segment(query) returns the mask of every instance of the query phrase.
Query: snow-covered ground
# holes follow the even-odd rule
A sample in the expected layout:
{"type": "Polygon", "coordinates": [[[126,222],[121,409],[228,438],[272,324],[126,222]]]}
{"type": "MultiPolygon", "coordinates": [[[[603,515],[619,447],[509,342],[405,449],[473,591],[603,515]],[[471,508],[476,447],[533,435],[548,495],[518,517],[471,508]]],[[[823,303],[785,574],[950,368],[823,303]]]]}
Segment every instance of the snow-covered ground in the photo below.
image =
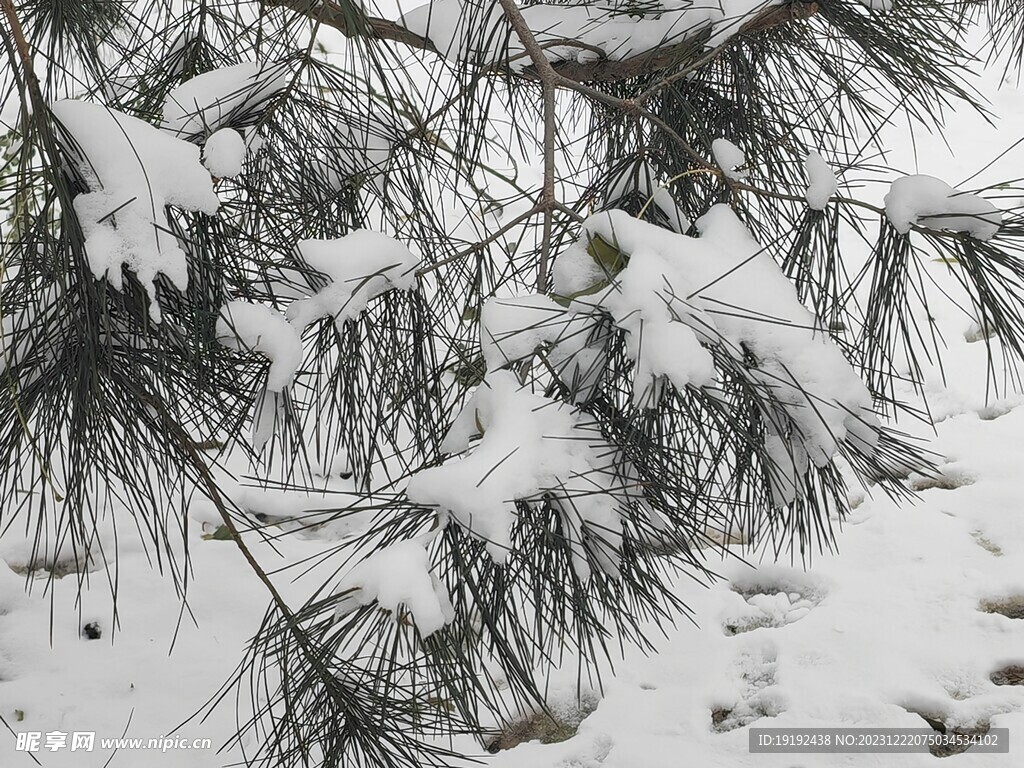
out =
{"type": "MultiPolygon", "coordinates": [[[[709,589],[681,580],[678,586],[697,621],[667,628],[654,656],[630,651],[588,696],[596,706],[567,741],[555,744],[524,743],[484,759],[496,768],[630,768],[744,766],[925,766],[937,758],[924,754],[776,755],[748,753],[748,727],[922,727],[926,716],[951,728],[1009,727],[1010,754],[963,753],[949,758],[961,766],[1024,766],[1024,685],[1011,685],[998,671],[1024,663],[1024,524],[1018,507],[1024,495],[1024,396],[987,392],[983,344],[965,339],[971,320],[949,306],[936,313],[948,343],[943,376],[934,370],[926,386],[937,432],[909,423],[901,426],[931,439],[931,449],[944,457],[939,481],[911,475],[907,483],[921,489],[917,503],[899,505],[870,490],[851,490],[852,512],[838,533],[838,552],[815,555],[810,564],[769,562],[749,553],[753,566],[707,553],[721,580],[709,589]]],[[[108,763],[113,768],[212,767],[234,762],[241,754],[216,750],[236,729],[233,699],[226,700],[207,718],[188,721],[231,674],[262,617],[268,599],[231,542],[209,537],[217,526],[206,504],[192,507],[189,538],[192,560],[186,609],[125,524],[119,536],[117,630],[113,630],[111,590],[100,570],[79,602],[75,575],[56,580],[48,593],[42,577],[25,593],[28,546],[9,530],[0,543],[0,556],[11,568],[0,568],[0,714],[14,733],[0,732],[0,766],[92,766],[105,766],[112,753],[98,740],[123,736],[149,738],[211,739],[213,749],[119,750],[108,763]],[[47,733],[95,732],[94,750],[46,749],[47,733]],[[16,749],[16,733],[41,733],[42,748],[31,755],[16,749]],[[85,624],[98,625],[101,637],[88,639],[85,624]]],[[[992,75],[987,88],[1001,122],[991,127],[973,115],[950,117],[949,148],[940,139],[893,128],[887,143],[896,148],[890,162],[907,172],[931,173],[957,186],[1018,138],[1024,92],[992,75]]],[[[280,568],[332,546],[328,537],[310,536],[252,545],[267,569],[280,568]]],[[[1020,152],[965,186],[1024,176],[1020,152]]],[[[572,669],[552,682],[552,708],[570,708],[576,692],[572,669]]],[[[286,572],[275,577],[286,597],[299,605],[306,593],[286,572]]],[[[956,291],[943,263],[928,264],[938,284],[956,291]]],[[[480,755],[481,748],[465,740],[456,745],[480,755]]]]}

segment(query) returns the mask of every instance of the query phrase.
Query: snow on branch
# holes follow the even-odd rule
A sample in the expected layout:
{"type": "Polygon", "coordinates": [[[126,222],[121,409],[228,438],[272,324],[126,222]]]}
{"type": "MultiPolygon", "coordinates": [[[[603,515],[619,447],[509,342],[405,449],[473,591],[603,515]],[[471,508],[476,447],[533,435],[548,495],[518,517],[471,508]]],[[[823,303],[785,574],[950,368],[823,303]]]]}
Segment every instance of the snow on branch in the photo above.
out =
{"type": "Polygon", "coordinates": [[[231,348],[259,352],[271,361],[266,388],[272,392],[280,392],[290,384],[302,362],[303,350],[299,331],[280,313],[269,307],[236,299],[222,308],[216,327],[217,338],[220,343],[231,348]]]}
{"type": "Polygon", "coordinates": [[[420,260],[403,244],[384,234],[368,230],[356,230],[341,238],[329,240],[302,240],[297,246],[302,259],[308,265],[328,278],[328,284],[308,298],[298,300],[289,305],[287,318],[301,330],[321,317],[332,317],[339,328],[347,321],[354,319],[365,309],[370,300],[393,288],[413,291],[416,287],[415,271],[420,260]]]}
{"type": "Polygon", "coordinates": [[[409,540],[395,543],[370,555],[356,565],[342,580],[335,591],[343,596],[336,609],[336,616],[340,618],[353,612],[359,607],[374,603],[391,614],[393,621],[402,622],[407,612],[423,638],[429,636],[454,620],[455,614],[450,597],[441,583],[430,571],[429,555],[421,540],[409,540]]]}
{"type": "Polygon", "coordinates": [[[290,75],[288,65],[282,62],[262,64],[247,62],[211,70],[188,80],[169,92],[164,102],[162,128],[182,138],[191,139],[210,134],[225,126],[239,127],[255,122],[266,103],[287,86],[290,75]]]}
{"type": "Polygon", "coordinates": [[[410,501],[443,509],[462,527],[485,542],[493,561],[503,564],[512,547],[511,530],[516,517],[516,501],[539,502],[547,498],[563,518],[573,544],[573,567],[581,579],[589,576],[591,559],[607,573],[617,573],[623,526],[619,510],[640,497],[629,490],[631,484],[620,476],[624,464],[616,450],[604,439],[596,420],[566,404],[529,391],[508,371],[493,371],[488,375],[457,418],[442,448],[449,453],[470,452],[465,456],[415,474],[407,486],[410,501]],[[482,438],[470,448],[470,441],[475,435],[482,438]]]}
{"type": "Polygon", "coordinates": [[[123,266],[133,271],[151,298],[150,310],[155,320],[160,318],[154,284],[157,274],[164,274],[178,290],[186,290],[188,279],[186,256],[168,225],[166,207],[170,205],[214,215],[220,204],[209,172],[200,162],[200,149],[140,120],[104,106],[66,99],[50,106],[60,124],[59,141],[89,190],[74,198],[74,209],[85,237],[85,251],[95,278],[107,278],[116,289],[121,289],[123,266]]]}
{"type": "MultiPolygon", "coordinates": [[[[603,4],[540,4],[521,7],[520,12],[558,74],[577,82],[613,82],[670,68],[705,48],[715,48],[737,34],[752,34],[818,13],[815,2],[785,2],[781,0],[728,0],[693,2],[689,0],[662,0],[656,7],[634,10],[603,4]]],[[[328,0],[269,0],[267,5],[291,8],[337,29],[347,36],[390,41],[439,54],[454,62],[498,65],[507,62],[518,75],[535,80],[538,75],[498,2],[490,0],[437,0],[404,13],[398,21],[369,17],[359,18],[357,9],[328,0]]]]}
{"type": "Polygon", "coordinates": [[[926,175],[911,175],[895,180],[884,199],[886,214],[895,229],[902,234],[907,234],[914,225],[930,229],[965,233],[981,240],[989,240],[996,234],[1002,223],[1002,214],[991,202],[977,195],[961,192],[937,178],[926,175]]]}

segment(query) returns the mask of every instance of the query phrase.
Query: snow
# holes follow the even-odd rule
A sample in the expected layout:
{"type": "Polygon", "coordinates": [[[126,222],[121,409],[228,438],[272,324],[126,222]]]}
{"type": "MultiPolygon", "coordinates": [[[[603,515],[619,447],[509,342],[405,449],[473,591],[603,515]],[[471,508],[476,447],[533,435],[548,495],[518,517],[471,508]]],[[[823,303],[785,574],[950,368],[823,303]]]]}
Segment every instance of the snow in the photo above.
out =
{"type": "Polygon", "coordinates": [[[496,370],[511,362],[522,360],[542,346],[554,343],[580,330],[570,325],[572,318],[562,306],[546,296],[529,295],[515,298],[491,298],[484,304],[481,314],[481,347],[489,370],[496,370]]]}
{"type": "Polygon", "coordinates": [[[959,192],[940,179],[926,175],[921,174],[902,177],[892,182],[890,189],[884,200],[887,217],[897,231],[906,235],[914,225],[930,229],[965,233],[982,240],[988,240],[995,236],[1002,222],[1002,215],[992,203],[977,195],[959,192]]]}
{"type": "Polygon", "coordinates": [[[510,371],[494,371],[487,376],[463,410],[445,444],[446,451],[469,453],[413,475],[406,490],[409,500],[449,512],[457,523],[487,544],[487,550],[496,563],[504,563],[510,548],[516,500],[538,500],[546,493],[551,493],[568,523],[577,532],[587,529],[599,534],[595,544],[584,545],[578,532],[579,547],[574,549],[574,566],[582,578],[589,574],[588,552],[605,567],[615,569],[621,524],[616,508],[621,502],[615,489],[622,484],[608,468],[613,461],[594,421],[564,403],[545,398],[522,387],[510,371]],[[470,448],[474,424],[483,437],[470,448]]]}
{"type": "Polygon", "coordinates": [[[661,212],[670,229],[680,233],[686,232],[692,223],[679,206],[668,188],[656,182],[658,175],[648,163],[644,162],[638,165],[626,165],[610,184],[605,199],[612,206],[624,197],[633,192],[639,192],[645,200],[645,205],[649,208],[653,206],[661,212]]]}
{"type": "MultiPolygon", "coordinates": [[[[592,61],[598,58],[617,60],[626,59],[668,44],[678,43],[700,32],[711,31],[708,47],[717,46],[739,31],[744,21],[764,8],[779,4],[776,0],[728,0],[692,3],[687,0],[663,0],[655,6],[635,16],[602,4],[536,4],[520,8],[523,16],[550,61],[592,61]],[[574,40],[584,45],[557,44],[565,40],[574,40]]],[[[400,22],[409,30],[432,41],[438,52],[452,61],[496,62],[506,57],[501,54],[506,47],[512,68],[525,68],[532,63],[505,19],[500,4],[493,2],[478,3],[467,0],[436,0],[404,13],[400,22]]]]}
{"type": "Polygon", "coordinates": [[[809,207],[815,210],[824,210],[830,199],[836,192],[838,185],[837,179],[832,169],[818,152],[812,151],[807,156],[805,163],[805,170],[808,182],[808,187],[805,194],[809,207]]]}
{"type": "Polygon", "coordinates": [[[455,613],[449,596],[437,578],[430,573],[429,554],[421,541],[411,540],[394,544],[373,553],[358,563],[342,580],[336,589],[337,593],[348,593],[335,612],[340,619],[360,606],[377,603],[381,609],[388,611],[397,623],[407,610],[420,633],[424,638],[441,629],[454,619],[455,613]]]}
{"type": "Polygon", "coordinates": [[[286,64],[246,62],[205,72],[185,82],[168,93],[163,105],[163,128],[182,138],[189,139],[209,134],[228,124],[237,125],[251,122],[265,104],[287,86],[291,75],[286,64]]]}
{"type": "Polygon", "coordinates": [[[223,344],[232,348],[259,352],[271,360],[266,389],[272,392],[280,392],[290,385],[302,361],[303,351],[301,338],[298,330],[280,313],[269,307],[236,299],[222,308],[216,327],[217,338],[223,344]]]}
{"type": "Polygon", "coordinates": [[[168,229],[165,207],[170,205],[214,215],[220,205],[209,172],[200,164],[199,148],[171,136],[145,122],[106,107],[80,101],[66,100],[54,103],[50,108],[63,127],[60,141],[90,190],[74,198],[74,208],[85,237],[85,247],[91,270],[97,279],[106,279],[118,290],[122,285],[122,266],[131,269],[149,294],[154,319],[160,318],[154,283],[157,274],[164,274],[178,290],[186,290],[188,279],[186,255],[168,229]]]}
{"type": "MultiPolygon", "coordinates": [[[[654,650],[630,648],[601,679],[598,705],[571,739],[557,744],[524,743],[483,760],[492,768],[677,768],[684,754],[704,768],[853,768],[869,765],[927,768],[937,763],[932,755],[750,755],[749,727],[924,726],[919,709],[952,725],[985,722],[1010,729],[1010,755],[963,754],[952,758],[957,765],[979,768],[1024,764],[1024,686],[995,685],[992,673],[1008,663],[1024,664],[1024,622],[979,610],[983,601],[1024,594],[1024,532],[1019,515],[1024,411],[1020,395],[988,398],[983,345],[962,338],[969,320],[947,312],[937,319],[951,347],[943,353],[946,376],[933,372],[927,387],[938,425],[913,429],[951,460],[941,471],[947,478],[974,478],[974,483],[925,489],[915,503],[898,504],[877,491],[850,490],[855,509],[839,532],[839,552],[815,555],[806,573],[799,564],[770,565],[771,556],[731,547],[752,565],[704,553],[722,580],[707,588],[680,577],[675,592],[694,612],[695,622],[649,628],[654,650]],[[715,707],[728,712],[721,732],[711,724],[715,707]]],[[[15,731],[96,730],[99,735],[155,736],[172,732],[211,696],[234,668],[263,617],[267,596],[230,542],[204,539],[218,523],[201,519],[199,499],[188,506],[192,570],[186,613],[165,576],[131,535],[122,535],[116,562],[119,578],[116,640],[110,627],[113,608],[102,577],[91,564],[91,587],[78,602],[75,572],[44,589],[45,573],[23,576],[0,567],[0,712],[15,731]],[[80,632],[86,621],[100,621],[104,639],[88,642],[80,632]]],[[[215,750],[236,728],[232,699],[207,718],[179,726],[183,737],[211,737],[214,749],[119,755],[111,762],[159,768],[212,768],[242,760],[240,749],[215,750]]],[[[286,567],[333,554],[338,541],[318,531],[265,543],[253,535],[249,544],[293,606],[309,596],[309,583],[294,583],[286,567]]],[[[554,705],[575,701],[581,678],[571,656],[546,688],[554,705]]],[[[0,541],[0,558],[23,574],[32,548],[13,526],[0,541]]],[[[977,156],[978,136],[962,127],[945,135],[970,148],[950,162],[962,164],[961,179],[992,158],[977,156]]],[[[40,756],[48,768],[74,768],[87,760],[66,750],[40,756]]],[[[589,257],[562,266],[562,273],[586,288],[589,257]]],[[[922,265],[946,291],[958,288],[943,264],[922,265]]],[[[13,753],[14,736],[0,750],[0,763],[30,764],[29,756],[13,753]]],[[[1019,112],[1020,94],[1010,86],[999,93],[1019,112]]],[[[479,755],[479,744],[464,736],[454,746],[479,755]]],[[[112,501],[109,515],[127,520],[133,512],[112,501]]],[[[921,164],[937,162],[931,151],[921,149],[921,164]]],[[[287,506],[269,494],[264,509],[287,506]]],[[[98,748],[93,758],[102,765],[111,754],[98,748]]],[[[50,550],[44,561],[70,563],[50,550]]],[[[461,420],[475,430],[474,412],[461,420]]],[[[607,641],[618,655],[618,637],[607,641]]]]}
{"type": "Polygon", "coordinates": [[[206,141],[203,150],[203,162],[207,169],[216,177],[234,177],[241,173],[244,159],[246,154],[246,144],[241,134],[230,128],[222,128],[213,133],[206,141]]]}
{"type": "Polygon", "coordinates": [[[412,290],[416,288],[416,270],[420,261],[405,245],[386,235],[369,230],[357,230],[341,238],[328,240],[301,240],[297,247],[302,259],[310,267],[328,277],[328,285],[307,298],[294,301],[287,310],[287,318],[298,327],[304,328],[321,317],[332,317],[339,328],[346,322],[359,316],[372,299],[391,289],[412,290]]]}
{"type": "Polygon", "coordinates": [[[717,138],[712,143],[712,152],[716,163],[729,179],[740,182],[750,174],[747,170],[736,170],[746,163],[745,154],[734,144],[725,138],[717,138]]]}
{"type": "MultiPolygon", "coordinates": [[[[743,366],[747,349],[757,360],[747,373],[753,382],[773,393],[781,411],[768,427],[776,433],[767,441],[771,456],[788,471],[777,473],[776,500],[787,504],[798,495],[800,479],[811,463],[821,467],[838,451],[843,440],[851,439],[859,450],[870,450],[878,435],[869,392],[841,352],[825,334],[815,330],[815,317],[800,304],[794,287],[726,205],[717,205],[695,223],[701,236],[693,239],[638,220],[619,210],[596,214],[584,223],[585,238],[599,236],[629,255],[629,263],[604,292],[578,297],[570,307],[583,312],[608,311],[616,325],[627,332],[626,351],[635,364],[633,395],[637,404],[652,405],[660,393],[659,380],[664,376],[677,387],[715,387],[718,375],[710,348],[716,346],[743,366]],[[796,427],[791,438],[783,440],[790,423],[796,427]]],[[[579,282],[580,269],[572,269],[572,260],[555,271],[555,291],[564,295],[579,282]]]]}

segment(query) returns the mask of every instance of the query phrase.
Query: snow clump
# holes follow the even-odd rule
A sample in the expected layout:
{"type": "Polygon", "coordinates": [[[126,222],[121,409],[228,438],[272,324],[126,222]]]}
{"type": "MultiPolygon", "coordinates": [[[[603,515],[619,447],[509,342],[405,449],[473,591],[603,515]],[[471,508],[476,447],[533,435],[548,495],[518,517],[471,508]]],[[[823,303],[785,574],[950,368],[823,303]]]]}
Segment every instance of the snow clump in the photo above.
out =
{"type": "Polygon", "coordinates": [[[328,278],[328,285],[310,297],[292,302],[287,311],[287,318],[301,330],[321,317],[332,317],[339,328],[347,321],[357,318],[372,299],[393,288],[410,291],[416,288],[416,270],[420,261],[406,246],[393,238],[378,232],[360,229],[341,238],[329,240],[303,240],[298,243],[298,250],[305,263],[328,278]]]}
{"type": "Polygon", "coordinates": [[[236,125],[253,122],[254,116],[276,95],[287,87],[290,75],[287,65],[283,63],[262,64],[247,62],[209,71],[190,79],[168,93],[163,105],[163,117],[162,128],[184,139],[195,139],[228,124],[236,125]]]}
{"type": "Polygon", "coordinates": [[[511,530],[516,517],[516,500],[537,501],[548,495],[573,534],[573,566],[582,579],[589,575],[587,550],[605,571],[616,572],[622,525],[617,508],[623,504],[624,482],[615,471],[614,449],[603,439],[596,421],[565,403],[551,400],[522,387],[510,371],[490,372],[460,414],[441,448],[448,453],[466,452],[474,435],[483,435],[465,457],[416,473],[406,487],[410,501],[447,510],[459,525],[484,542],[494,562],[504,563],[511,548],[511,530]],[[584,546],[583,531],[590,533],[584,546]]]}
{"type": "Polygon", "coordinates": [[[902,234],[907,234],[914,225],[936,230],[945,230],[965,233],[981,240],[989,240],[996,234],[1002,223],[1002,214],[992,203],[977,195],[959,192],[938,178],[926,175],[909,175],[894,181],[884,199],[886,214],[895,229],[902,234]]]}
{"type": "Polygon", "coordinates": [[[808,187],[805,194],[809,207],[815,210],[824,210],[832,196],[836,193],[838,186],[838,181],[832,169],[818,152],[812,151],[807,156],[805,163],[805,170],[808,181],[808,187]]]}
{"type": "Polygon", "coordinates": [[[206,141],[203,151],[204,166],[216,177],[229,178],[241,174],[244,159],[246,154],[246,144],[241,134],[230,128],[222,128],[213,133],[206,141]]]}
{"type": "Polygon", "coordinates": [[[106,107],[75,100],[63,100],[50,106],[62,127],[60,142],[90,190],[74,198],[74,208],[85,237],[85,250],[92,271],[97,279],[106,279],[119,291],[122,286],[122,267],[132,270],[151,298],[150,310],[155,321],[160,319],[154,284],[157,273],[165,275],[176,288],[185,291],[188,281],[187,258],[174,235],[169,232],[165,208],[169,205],[213,215],[221,204],[213,190],[211,176],[201,163],[198,147],[174,137],[145,122],[106,107]]]}
{"type": "Polygon", "coordinates": [[[749,175],[747,170],[736,170],[746,163],[745,154],[734,144],[723,137],[712,141],[712,152],[716,163],[727,177],[735,181],[741,181],[749,175]]]}
{"type": "Polygon", "coordinates": [[[267,306],[235,299],[223,307],[216,325],[216,336],[220,343],[231,348],[259,352],[271,360],[266,389],[272,392],[281,392],[290,384],[302,361],[303,352],[301,338],[297,329],[280,313],[267,306]]]}
{"type": "Polygon", "coordinates": [[[359,563],[343,578],[336,591],[340,593],[351,591],[341,601],[336,611],[338,618],[348,614],[357,608],[375,602],[383,609],[389,611],[395,621],[401,620],[401,606],[411,613],[411,617],[421,636],[425,638],[454,620],[455,612],[448,594],[444,587],[430,571],[429,555],[421,541],[410,540],[393,544],[370,555],[359,563]]]}

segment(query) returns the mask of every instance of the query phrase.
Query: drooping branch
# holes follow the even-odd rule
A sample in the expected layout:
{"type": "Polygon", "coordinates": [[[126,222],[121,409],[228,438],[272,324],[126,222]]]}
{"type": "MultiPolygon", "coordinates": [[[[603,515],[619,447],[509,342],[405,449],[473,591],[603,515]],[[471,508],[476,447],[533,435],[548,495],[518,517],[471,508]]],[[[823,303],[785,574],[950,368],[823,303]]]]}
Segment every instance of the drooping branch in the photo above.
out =
{"type": "MultiPolygon", "coordinates": [[[[615,82],[643,75],[655,74],[672,68],[700,53],[708,28],[703,27],[684,39],[674,38],[662,45],[622,59],[601,58],[589,61],[557,60],[549,62],[554,71],[566,79],[578,82],[615,82]]],[[[417,49],[440,54],[434,42],[409,30],[396,21],[368,16],[359,17],[356,8],[346,9],[331,0],[267,0],[266,5],[291,9],[338,30],[347,37],[396,42],[417,49]]],[[[744,21],[737,31],[736,35],[754,35],[796,20],[810,18],[818,13],[817,2],[796,1],[767,7],[744,21]]],[[[531,80],[541,80],[540,73],[534,66],[514,71],[516,75],[531,80]]],[[[594,46],[582,41],[560,40],[553,43],[593,50],[594,46]]],[[[547,41],[543,47],[550,47],[547,41]]]]}

